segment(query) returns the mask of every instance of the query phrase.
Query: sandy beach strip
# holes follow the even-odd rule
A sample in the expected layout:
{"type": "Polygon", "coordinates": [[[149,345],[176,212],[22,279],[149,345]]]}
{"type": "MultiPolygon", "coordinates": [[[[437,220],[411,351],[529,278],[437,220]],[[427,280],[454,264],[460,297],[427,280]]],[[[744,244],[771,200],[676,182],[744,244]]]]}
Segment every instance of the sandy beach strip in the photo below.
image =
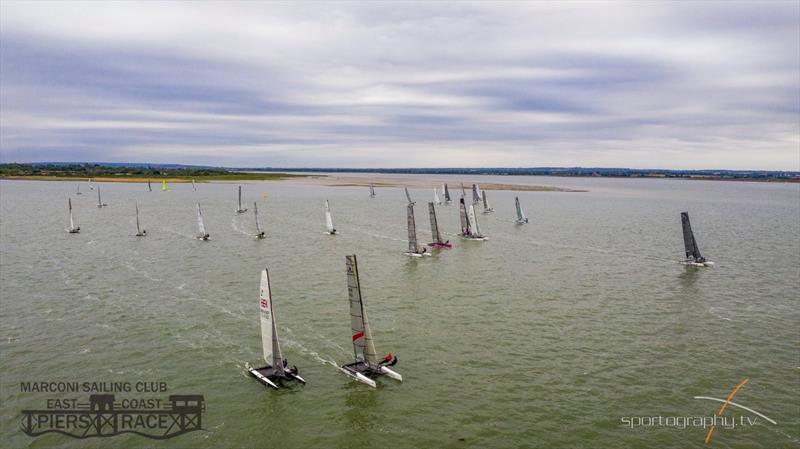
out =
{"type": "Polygon", "coordinates": [[[395,178],[386,177],[321,175],[309,175],[304,177],[290,178],[282,181],[306,185],[315,185],[331,187],[367,187],[372,184],[376,189],[383,187],[398,188],[402,187],[415,188],[439,188],[446,182],[452,194],[459,190],[462,184],[469,193],[473,183],[478,184],[481,190],[531,191],[550,192],[586,192],[586,190],[581,190],[550,186],[527,184],[520,184],[489,182],[475,178],[466,178],[455,181],[451,179],[445,180],[441,179],[395,178]]]}

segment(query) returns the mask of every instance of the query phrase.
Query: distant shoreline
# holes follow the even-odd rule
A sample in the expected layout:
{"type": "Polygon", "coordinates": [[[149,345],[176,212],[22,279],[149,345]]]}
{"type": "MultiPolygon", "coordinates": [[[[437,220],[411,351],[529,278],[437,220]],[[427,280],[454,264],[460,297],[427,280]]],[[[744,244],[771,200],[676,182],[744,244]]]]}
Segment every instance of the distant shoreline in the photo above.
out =
{"type": "Polygon", "coordinates": [[[233,173],[222,175],[200,176],[155,176],[151,177],[133,176],[94,176],[62,175],[58,176],[52,175],[12,175],[0,176],[1,180],[34,181],[69,181],[73,182],[87,181],[91,180],[95,182],[136,183],[146,183],[149,181],[155,183],[159,183],[163,181],[170,183],[190,183],[193,181],[197,183],[213,182],[256,181],[279,181],[292,178],[302,178],[314,175],[307,175],[280,173],[233,173]]]}

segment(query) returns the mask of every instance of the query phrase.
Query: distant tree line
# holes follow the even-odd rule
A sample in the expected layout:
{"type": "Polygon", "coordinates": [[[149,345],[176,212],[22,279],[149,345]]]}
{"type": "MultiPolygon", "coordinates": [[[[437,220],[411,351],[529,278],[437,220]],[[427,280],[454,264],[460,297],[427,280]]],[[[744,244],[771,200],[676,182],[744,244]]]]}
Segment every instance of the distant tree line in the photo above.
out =
{"type": "Polygon", "coordinates": [[[121,176],[144,177],[151,177],[155,178],[177,176],[185,177],[192,176],[199,177],[224,175],[230,173],[228,169],[208,167],[169,166],[121,164],[113,165],[105,165],[89,163],[77,164],[54,163],[20,164],[13,163],[9,164],[0,164],[0,176],[40,176],[73,177],[87,178],[121,176]]]}

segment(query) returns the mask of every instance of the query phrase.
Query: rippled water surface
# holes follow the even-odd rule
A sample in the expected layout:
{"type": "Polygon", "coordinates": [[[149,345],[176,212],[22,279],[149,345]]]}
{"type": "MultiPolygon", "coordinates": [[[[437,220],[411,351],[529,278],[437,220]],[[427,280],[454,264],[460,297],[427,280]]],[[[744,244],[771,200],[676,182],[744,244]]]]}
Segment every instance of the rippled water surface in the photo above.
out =
{"type": "MultiPolygon", "coordinates": [[[[405,257],[405,198],[401,188],[379,188],[373,200],[364,187],[328,187],[269,182],[243,184],[249,212],[235,214],[236,184],[171,185],[168,192],[148,192],[143,184],[101,184],[107,208],[95,208],[96,198],[85,183],[79,197],[72,182],[0,182],[0,274],[2,281],[0,333],[0,439],[5,447],[188,447],[487,448],[514,447],[567,448],[680,448],[704,446],[705,429],[626,428],[620,418],[638,416],[713,416],[720,404],[693,396],[724,398],[741,379],[750,379],[734,400],[778,422],[716,431],[710,447],[796,447],[800,446],[798,275],[800,271],[800,186],[786,184],[645,180],[486,177],[486,181],[525,182],[588,189],[585,193],[490,191],[495,213],[477,218],[489,242],[459,241],[457,206],[439,206],[439,224],[456,246],[424,260],[405,257]],[[46,394],[20,393],[20,381],[164,381],[172,394],[203,394],[207,403],[202,430],[159,442],[132,435],[82,441],[56,434],[32,438],[20,431],[22,409],[43,408],[46,394]],[[403,383],[381,378],[375,390],[349,380],[332,366],[352,360],[344,256],[357,253],[363,292],[379,352],[397,354],[403,383]],[[309,384],[280,391],[267,390],[246,375],[246,367],[261,364],[257,303],[259,271],[268,266],[285,357],[299,368],[309,384]],[[687,269],[677,263],[683,253],[679,212],[689,211],[701,251],[717,265],[708,269],[687,269]],[[195,203],[201,201],[211,242],[196,241],[195,203]],[[255,240],[251,202],[257,201],[268,239],[255,240]],[[329,199],[339,236],[324,235],[324,199],[329,199]],[[67,234],[67,197],[71,196],[81,234],[67,234]],[[515,194],[532,220],[526,227],[513,224],[515,194]],[[135,238],[134,201],[138,199],[147,238],[135,238]]],[[[430,189],[413,189],[421,241],[430,237],[425,203],[433,198],[430,189]]],[[[754,416],[730,406],[725,415],[754,416]]]]}

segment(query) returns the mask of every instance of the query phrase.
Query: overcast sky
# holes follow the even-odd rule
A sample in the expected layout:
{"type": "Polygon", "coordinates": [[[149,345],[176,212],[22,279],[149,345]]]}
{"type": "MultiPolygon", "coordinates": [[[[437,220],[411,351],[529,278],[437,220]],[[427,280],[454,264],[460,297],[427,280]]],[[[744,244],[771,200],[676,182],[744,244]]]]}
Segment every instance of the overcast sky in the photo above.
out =
{"type": "Polygon", "coordinates": [[[666,2],[606,3],[599,2],[369,3],[187,3],[90,3],[1,1],[0,6],[0,157],[3,161],[63,161],[156,162],[239,166],[354,167],[584,166],[656,168],[800,169],[800,2],[666,2]]]}

